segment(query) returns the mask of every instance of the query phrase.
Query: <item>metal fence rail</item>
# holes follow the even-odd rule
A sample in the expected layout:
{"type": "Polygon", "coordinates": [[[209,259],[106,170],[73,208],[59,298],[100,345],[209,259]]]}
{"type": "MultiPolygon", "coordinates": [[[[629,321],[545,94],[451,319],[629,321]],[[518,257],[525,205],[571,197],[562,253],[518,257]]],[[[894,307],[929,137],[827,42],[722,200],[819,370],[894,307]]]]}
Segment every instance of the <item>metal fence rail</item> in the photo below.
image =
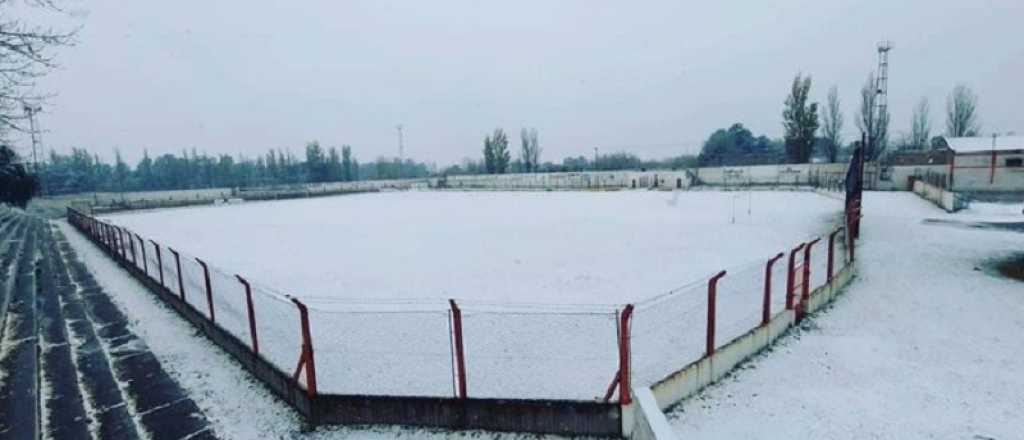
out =
{"type": "Polygon", "coordinates": [[[617,401],[628,404],[631,381],[650,385],[768,321],[784,309],[795,310],[799,319],[810,293],[852,261],[844,227],[751,262],[715,273],[639,303],[616,305],[501,304],[456,300],[443,301],[307,298],[303,301],[241,275],[219,270],[213,263],[69,208],[68,221],[122,263],[132,265],[246,347],[253,354],[299,382],[309,395],[408,396],[455,398],[555,399],[578,401],[617,401]]]}

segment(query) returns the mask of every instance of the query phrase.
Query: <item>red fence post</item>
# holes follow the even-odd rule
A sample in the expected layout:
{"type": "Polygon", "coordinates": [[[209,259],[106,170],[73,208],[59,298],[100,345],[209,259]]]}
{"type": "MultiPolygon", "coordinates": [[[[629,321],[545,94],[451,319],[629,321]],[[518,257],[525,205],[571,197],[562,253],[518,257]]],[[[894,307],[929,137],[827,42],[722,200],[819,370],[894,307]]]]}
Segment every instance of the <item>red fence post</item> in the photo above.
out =
{"type": "Polygon", "coordinates": [[[126,230],[122,227],[118,227],[121,238],[123,256],[126,263],[127,263],[130,253],[131,244],[129,242],[130,236],[126,230]]]}
{"type": "Polygon", "coordinates": [[[761,326],[767,325],[771,318],[771,298],[772,276],[772,268],[775,262],[783,257],[785,254],[780,252],[775,256],[767,261],[765,272],[764,295],[763,301],[762,320],[761,326]]]}
{"type": "Polygon", "coordinates": [[[141,255],[142,253],[143,268],[146,275],[149,276],[148,269],[148,262],[145,249],[145,242],[140,235],[136,233],[136,236],[140,245],[141,255]]]}
{"type": "Polygon", "coordinates": [[[251,287],[249,282],[241,276],[236,274],[236,278],[242,283],[245,288],[246,300],[251,339],[252,348],[255,354],[259,355],[259,349],[255,319],[255,313],[252,298],[251,287]]]}
{"type": "Polygon", "coordinates": [[[829,284],[833,280],[834,274],[834,257],[835,237],[845,228],[839,227],[829,235],[828,257],[827,276],[827,281],[829,284]]]}
{"type": "Polygon", "coordinates": [[[207,264],[199,258],[194,259],[202,266],[204,273],[204,279],[207,297],[208,306],[210,318],[211,322],[215,323],[215,313],[213,301],[213,297],[211,283],[209,274],[209,270],[207,264]]]}
{"type": "Polygon", "coordinates": [[[801,320],[806,312],[806,305],[809,300],[810,292],[811,259],[811,252],[813,245],[820,241],[822,239],[819,237],[807,243],[804,249],[803,278],[803,282],[801,298],[801,303],[797,310],[797,318],[801,320]]]}
{"type": "Polygon", "coordinates": [[[302,353],[300,356],[299,364],[292,378],[297,380],[299,374],[305,366],[306,377],[307,393],[311,398],[317,396],[315,365],[314,354],[308,316],[308,311],[305,305],[296,299],[291,297],[291,301],[298,307],[300,314],[300,320],[302,339],[302,353]]]}
{"type": "Polygon", "coordinates": [[[127,246],[125,242],[124,234],[124,230],[120,227],[115,226],[119,240],[120,246],[120,250],[122,258],[127,263],[128,255],[127,246]]]}
{"type": "Polygon", "coordinates": [[[166,288],[164,280],[164,273],[162,263],[162,257],[160,247],[158,243],[152,240],[149,241],[154,245],[156,253],[157,260],[159,273],[159,279],[161,286],[166,288]]]}
{"type": "Polygon", "coordinates": [[[134,246],[134,241],[132,232],[126,229],[124,229],[125,234],[127,235],[128,247],[130,251],[133,266],[138,267],[136,253],[134,246]]]}
{"type": "Polygon", "coordinates": [[[179,253],[172,248],[167,248],[174,254],[177,273],[177,277],[178,281],[180,297],[183,302],[187,302],[183,285],[183,280],[180,261],[180,257],[179,253]]]}
{"type": "Polygon", "coordinates": [[[706,343],[706,358],[714,354],[715,346],[715,320],[716,312],[715,308],[716,300],[717,283],[719,279],[726,275],[726,271],[723,270],[711,278],[708,283],[708,297],[706,343]]]}
{"type": "MultiPolygon", "coordinates": [[[[851,239],[848,239],[849,261],[852,262],[855,260],[855,249],[856,245],[855,240],[851,239]]],[[[849,231],[847,235],[848,237],[849,235],[849,231]]]]}
{"type": "Polygon", "coordinates": [[[452,316],[454,338],[455,358],[458,382],[458,398],[463,399],[467,399],[467,389],[464,350],[462,323],[461,311],[454,299],[449,299],[452,316]]]}
{"type": "Polygon", "coordinates": [[[855,258],[856,236],[854,234],[854,216],[852,213],[847,215],[846,236],[846,240],[849,253],[849,261],[852,262],[856,259],[855,258]]]}
{"type": "Polygon", "coordinates": [[[634,307],[632,304],[627,304],[620,317],[619,332],[619,393],[620,405],[629,405],[631,402],[631,386],[630,381],[631,377],[630,368],[631,354],[630,323],[632,314],[634,307]]]}
{"type": "Polygon", "coordinates": [[[118,257],[123,258],[125,257],[122,232],[118,227],[112,225],[112,231],[113,231],[117,248],[116,251],[118,257]]]}
{"type": "Polygon", "coordinates": [[[792,249],[789,254],[787,277],[786,308],[788,310],[792,310],[794,307],[795,267],[795,256],[805,245],[805,243],[801,243],[800,245],[792,249]]]}

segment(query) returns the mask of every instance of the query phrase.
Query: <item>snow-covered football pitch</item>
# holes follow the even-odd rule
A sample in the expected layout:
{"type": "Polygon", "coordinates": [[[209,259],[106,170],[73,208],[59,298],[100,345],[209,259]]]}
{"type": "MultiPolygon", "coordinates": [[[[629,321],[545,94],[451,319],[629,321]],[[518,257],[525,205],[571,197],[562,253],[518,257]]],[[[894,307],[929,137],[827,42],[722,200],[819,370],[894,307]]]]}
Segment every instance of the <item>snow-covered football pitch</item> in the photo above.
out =
{"type": "MultiPolygon", "coordinates": [[[[468,379],[471,397],[590,399],[601,396],[617,370],[616,312],[628,303],[638,303],[634,323],[634,380],[649,383],[701,356],[704,336],[707,276],[728,269],[719,294],[719,342],[740,334],[759,323],[765,260],[811,238],[828,234],[840,216],[842,200],[807,191],[436,192],[408,191],[138,212],[104,216],[146,238],[207,261],[215,270],[214,281],[218,323],[247,342],[244,299],[230,275],[241,274],[255,284],[299,298],[310,307],[321,393],[452,396],[453,377],[448,299],[453,299],[464,308],[468,379]]],[[[293,370],[298,353],[297,326],[291,306],[283,301],[256,301],[262,351],[285,371],[293,370]]],[[[184,264],[186,289],[201,310],[202,282],[190,257],[184,264]]],[[[786,266],[780,262],[774,272],[774,311],[782,309],[786,266]]],[[[824,245],[815,254],[814,285],[823,282],[824,245]]]]}

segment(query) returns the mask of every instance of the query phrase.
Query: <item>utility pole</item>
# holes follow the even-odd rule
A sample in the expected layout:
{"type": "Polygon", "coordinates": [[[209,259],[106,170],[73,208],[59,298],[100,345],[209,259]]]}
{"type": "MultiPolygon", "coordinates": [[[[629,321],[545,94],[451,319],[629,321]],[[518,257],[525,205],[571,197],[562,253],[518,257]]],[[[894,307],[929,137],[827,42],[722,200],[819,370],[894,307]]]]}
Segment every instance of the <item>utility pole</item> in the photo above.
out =
{"type": "Polygon", "coordinates": [[[399,161],[398,168],[398,178],[401,178],[404,159],[404,149],[403,128],[403,124],[398,124],[396,127],[398,135],[398,157],[399,161]]]}
{"type": "Polygon", "coordinates": [[[26,104],[23,108],[29,120],[30,126],[30,132],[32,147],[33,173],[39,180],[41,193],[46,195],[46,183],[39,171],[38,155],[41,154],[42,145],[41,144],[41,136],[38,129],[35,116],[41,109],[39,105],[34,106],[26,104]]]}
{"type": "Polygon", "coordinates": [[[32,147],[33,171],[37,176],[39,172],[38,157],[37,151],[39,148],[40,140],[37,131],[35,116],[37,112],[41,111],[41,107],[37,106],[33,106],[26,104],[23,108],[29,120],[30,126],[30,132],[32,147]]]}

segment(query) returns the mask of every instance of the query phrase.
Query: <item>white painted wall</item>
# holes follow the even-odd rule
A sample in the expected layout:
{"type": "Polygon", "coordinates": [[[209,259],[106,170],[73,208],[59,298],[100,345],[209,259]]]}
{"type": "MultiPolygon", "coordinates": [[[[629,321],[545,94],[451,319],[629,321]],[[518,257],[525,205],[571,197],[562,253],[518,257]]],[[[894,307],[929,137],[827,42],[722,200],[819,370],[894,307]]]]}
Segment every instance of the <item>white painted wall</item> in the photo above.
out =
{"type": "Polygon", "coordinates": [[[1008,167],[1007,164],[1014,159],[1024,160],[1024,153],[1018,152],[997,152],[995,159],[995,168],[993,173],[993,157],[991,153],[961,154],[956,156],[954,166],[953,190],[960,192],[979,192],[994,191],[998,192],[1019,191],[1024,191],[1024,167],[1008,167]]]}

